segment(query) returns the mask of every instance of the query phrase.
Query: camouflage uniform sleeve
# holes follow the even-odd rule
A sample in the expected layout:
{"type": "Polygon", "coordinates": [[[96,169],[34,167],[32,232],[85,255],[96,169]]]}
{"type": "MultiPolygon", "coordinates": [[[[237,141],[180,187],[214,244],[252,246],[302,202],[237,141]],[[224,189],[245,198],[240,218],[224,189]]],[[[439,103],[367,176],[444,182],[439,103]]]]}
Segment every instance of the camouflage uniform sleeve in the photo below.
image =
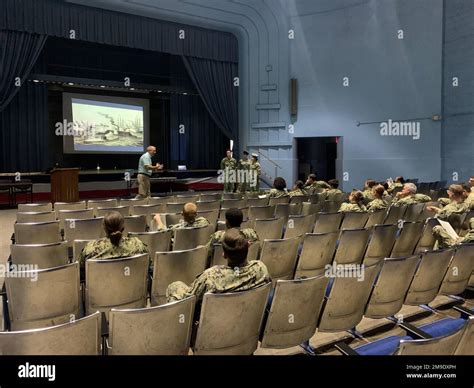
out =
{"type": "Polygon", "coordinates": [[[348,205],[350,204],[346,203],[342,203],[338,211],[339,212],[344,212],[348,210],[348,205]]]}
{"type": "Polygon", "coordinates": [[[423,194],[418,194],[418,200],[422,202],[428,202],[432,201],[431,197],[428,196],[423,194]]]}
{"type": "Polygon", "coordinates": [[[151,253],[149,251],[149,250],[148,246],[138,238],[136,237],[134,238],[134,242],[136,253],[137,254],[151,253]]]}
{"type": "Polygon", "coordinates": [[[168,286],[166,291],[166,295],[168,302],[176,301],[181,300],[192,295],[196,295],[197,301],[200,301],[205,293],[212,290],[208,285],[208,279],[212,277],[213,271],[212,267],[199,274],[190,286],[187,286],[183,281],[177,281],[172,283],[168,286]]]}
{"type": "Polygon", "coordinates": [[[250,228],[244,228],[246,229],[242,229],[241,231],[249,241],[259,241],[259,237],[257,233],[254,229],[250,228]]]}
{"type": "Polygon", "coordinates": [[[85,261],[93,257],[96,251],[96,241],[92,241],[88,243],[87,243],[80,254],[78,260],[81,264],[81,267],[85,262],[85,261]]]}
{"type": "Polygon", "coordinates": [[[191,295],[190,292],[190,287],[188,286],[183,282],[179,281],[176,281],[167,286],[166,292],[167,302],[172,302],[181,300],[191,295]]]}
{"type": "Polygon", "coordinates": [[[215,233],[211,234],[210,238],[207,244],[210,248],[214,244],[216,240],[216,236],[217,232],[213,232],[215,233]]]}
{"type": "Polygon", "coordinates": [[[198,219],[196,219],[194,227],[202,227],[210,225],[209,221],[206,218],[202,217],[198,217],[198,219]]]}
{"type": "Polygon", "coordinates": [[[322,180],[323,188],[331,189],[332,188],[327,182],[323,181],[322,180]]]}
{"type": "Polygon", "coordinates": [[[212,234],[208,243],[208,244],[211,248],[213,244],[216,244],[221,243],[221,240],[224,233],[222,232],[224,231],[217,231],[212,234]]]}
{"type": "Polygon", "coordinates": [[[269,281],[271,281],[271,278],[267,267],[266,266],[262,261],[258,260],[259,261],[255,261],[260,265],[258,267],[261,274],[261,277],[268,282],[269,281]]]}
{"type": "Polygon", "coordinates": [[[440,204],[444,206],[448,205],[451,201],[449,198],[438,198],[438,200],[437,200],[440,204]]]}
{"type": "Polygon", "coordinates": [[[474,241],[474,231],[472,228],[459,242],[460,244],[465,243],[473,243],[474,241]]]}
{"type": "Polygon", "coordinates": [[[196,297],[197,302],[201,300],[206,292],[212,292],[212,288],[207,280],[211,280],[214,275],[214,273],[218,267],[213,267],[206,270],[199,275],[197,277],[193,282],[189,288],[189,294],[197,296],[196,297]]]}

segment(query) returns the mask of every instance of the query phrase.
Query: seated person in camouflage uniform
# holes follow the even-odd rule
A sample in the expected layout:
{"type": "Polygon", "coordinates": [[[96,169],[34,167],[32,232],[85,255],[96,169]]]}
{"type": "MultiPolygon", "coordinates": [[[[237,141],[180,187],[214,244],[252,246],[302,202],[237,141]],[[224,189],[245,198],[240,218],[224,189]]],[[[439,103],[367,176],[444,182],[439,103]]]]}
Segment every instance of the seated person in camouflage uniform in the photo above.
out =
{"type": "Polygon", "coordinates": [[[390,195],[393,191],[393,190],[399,187],[403,187],[403,186],[405,183],[405,181],[403,177],[401,176],[397,176],[394,181],[390,184],[386,190],[390,195]]]}
{"type": "Polygon", "coordinates": [[[326,190],[328,194],[331,193],[338,193],[342,194],[343,193],[339,188],[338,190],[339,182],[337,179],[332,179],[327,182],[331,188],[326,190]]]}
{"type": "Polygon", "coordinates": [[[225,234],[222,243],[224,257],[228,260],[228,265],[218,265],[207,269],[195,278],[193,283],[189,286],[182,282],[178,281],[171,283],[166,290],[166,294],[168,302],[180,300],[195,294],[198,303],[202,301],[204,294],[208,292],[215,293],[222,293],[243,291],[255,288],[265,284],[271,280],[267,268],[263,262],[259,261],[247,261],[249,243],[242,232],[236,229],[228,229],[225,234]]]}
{"type": "Polygon", "coordinates": [[[422,194],[417,194],[417,186],[413,183],[404,183],[402,191],[396,194],[396,196],[393,201],[392,204],[396,206],[412,204],[418,203],[429,202],[432,200],[429,196],[422,194]]]}
{"type": "Polygon", "coordinates": [[[368,203],[373,200],[374,200],[373,188],[377,185],[377,182],[376,181],[372,179],[369,179],[365,181],[363,194],[365,202],[368,203]]]}
{"type": "MultiPolygon", "coordinates": [[[[241,231],[248,240],[250,242],[254,242],[259,240],[257,232],[252,228],[245,228],[241,229],[240,227],[243,221],[243,214],[241,210],[236,208],[231,208],[226,211],[225,215],[226,221],[226,226],[227,230],[233,228],[241,231]]],[[[212,248],[213,243],[214,244],[222,243],[223,238],[226,231],[222,230],[215,232],[211,235],[209,243],[212,248]]]]}
{"type": "Polygon", "coordinates": [[[457,245],[467,243],[474,243],[474,216],[469,221],[469,229],[467,233],[464,237],[460,237],[457,239],[452,238],[445,230],[442,226],[438,225],[433,227],[432,233],[436,240],[440,249],[447,248],[457,245]]]}
{"type": "MultiPolygon", "coordinates": [[[[466,203],[467,207],[471,209],[474,208],[474,193],[471,192],[471,186],[468,184],[462,184],[463,190],[463,202],[466,203]]],[[[451,202],[451,198],[447,197],[441,197],[436,200],[440,203],[440,204],[444,206],[450,204],[451,202]]]]}
{"type": "Polygon", "coordinates": [[[196,204],[189,202],[183,206],[182,214],[183,218],[176,224],[166,227],[161,220],[159,213],[154,216],[154,220],[157,225],[157,230],[165,230],[170,229],[172,230],[186,228],[196,228],[203,227],[209,225],[209,221],[203,217],[197,217],[197,208],[196,204]]]}
{"type": "Polygon", "coordinates": [[[284,178],[280,177],[276,177],[274,181],[273,187],[270,191],[268,195],[268,198],[276,198],[287,197],[288,193],[286,187],[286,182],[284,178]]]}
{"type": "Polygon", "coordinates": [[[149,253],[146,245],[137,237],[123,237],[124,223],[124,219],[120,212],[112,211],[106,214],[103,220],[103,225],[106,233],[106,237],[92,241],[86,244],[79,256],[79,261],[82,268],[83,268],[86,260],[93,259],[106,260],[133,256],[138,254],[149,253]]]}
{"type": "Polygon", "coordinates": [[[366,207],[362,204],[363,198],[363,194],[361,191],[357,190],[353,190],[350,195],[348,199],[349,203],[342,203],[338,212],[365,212],[367,211],[366,207]]]}
{"type": "Polygon", "coordinates": [[[295,183],[293,189],[287,194],[291,197],[300,196],[306,196],[307,194],[306,190],[304,188],[304,184],[301,180],[297,180],[295,183]]]}
{"type": "Polygon", "coordinates": [[[436,213],[435,217],[443,220],[448,221],[453,214],[461,214],[467,211],[468,207],[464,200],[465,200],[464,193],[464,189],[461,185],[451,184],[447,192],[450,200],[449,204],[445,205],[444,207],[440,208],[433,206],[427,206],[426,210],[436,213]]]}
{"type": "Polygon", "coordinates": [[[310,174],[307,179],[305,183],[305,189],[307,190],[308,194],[313,194],[316,192],[320,192],[316,189],[331,189],[331,187],[327,182],[323,181],[318,181],[316,175],[317,174],[310,174]]]}
{"type": "Polygon", "coordinates": [[[389,206],[388,202],[384,200],[384,196],[385,190],[384,186],[380,185],[376,185],[372,190],[373,198],[374,198],[367,206],[367,211],[372,213],[378,211],[382,210],[386,210],[389,206]]]}
{"type": "MultiPolygon", "coordinates": [[[[472,186],[469,184],[463,184],[464,192],[464,202],[470,210],[473,210],[474,208],[474,186],[470,187],[472,186]]],[[[471,180],[474,180],[474,178],[471,178],[471,180]]]]}

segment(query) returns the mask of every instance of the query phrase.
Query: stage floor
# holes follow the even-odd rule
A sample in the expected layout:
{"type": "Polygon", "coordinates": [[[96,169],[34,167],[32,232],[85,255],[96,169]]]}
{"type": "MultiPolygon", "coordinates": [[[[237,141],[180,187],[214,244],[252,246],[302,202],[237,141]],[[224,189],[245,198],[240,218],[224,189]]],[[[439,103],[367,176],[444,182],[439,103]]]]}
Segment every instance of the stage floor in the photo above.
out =
{"type": "MultiPolygon", "coordinates": [[[[115,197],[134,197],[138,191],[136,180],[133,170],[84,170],[79,172],[79,199],[95,199],[115,197]]],[[[223,190],[223,185],[217,182],[217,170],[194,170],[184,171],[167,170],[153,175],[152,180],[151,190],[154,195],[164,195],[168,193],[195,191],[218,191],[223,190]]],[[[33,182],[33,202],[46,202],[51,200],[50,175],[45,173],[26,173],[21,175],[22,179],[33,182]]],[[[30,197],[25,194],[17,194],[17,203],[30,202],[30,197]]],[[[7,193],[0,193],[0,205],[7,206],[9,202],[7,193]]],[[[15,180],[15,174],[0,174],[0,179],[15,180]]]]}

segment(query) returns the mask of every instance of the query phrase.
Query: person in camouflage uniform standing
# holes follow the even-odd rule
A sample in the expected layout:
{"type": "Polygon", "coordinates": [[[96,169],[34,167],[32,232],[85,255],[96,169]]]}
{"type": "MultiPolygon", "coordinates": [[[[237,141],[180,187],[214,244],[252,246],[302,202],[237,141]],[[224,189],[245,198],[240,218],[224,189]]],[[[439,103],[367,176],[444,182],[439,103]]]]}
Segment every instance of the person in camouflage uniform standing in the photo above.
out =
{"type": "Polygon", "coordinates": [[[190,296],[195,295],[198,303],[202,302],[203,295],[208,292],[215,293],[221,293],[243,291],[252,289],[268,283],[271,279],[266,266],[262,261],[247,261],[248,247],[248,241],[242,232],[236,229],[229,229],[225,234],[222,243],[224,256],[227,260],[227,265],[218,265],[207,269],[199,275],[196,278],[190,286],[180,281],[173,282],[167,287],[166,294],[168,302],[178,301],[190,296]]]}
{"type": "Polygon", "coordinates": [[[103,220],[103,225],[106,233],[106,237],[92,241],[86,244],[79,256],[78,260],[82,270],[84,267],[85,261],[91,259],[103,260],[120,258],[133,256],[139,254],[149,253],[147,246],[141,240],[136,237],[123,237],[124,225],[124,218],[119,212],[113,211],[106,214],[103,220]]]}
{"type": "Polygon", "coordinates": [[[251,162],[248,158],[249,153],[247,151],[243,151],[243,154],[242,159],[239,160],[238,167],[238,175],[240,179],[237,190],[238,192],[245,193],[249,188],[249,175],[251,162]]]}
{"type": "Polygon", "coordinates": [[[224,175],[224,192],[234,192],[236,173],[237,166],[237,162],[232,156],[232,151],[227,149],[226,156],[221,161],[220,165],[220,169],[221,169],[224,175]]]}
{"type": "Polygon", "coordinates": [[[442,249],[451,247],[457,245],[467,243],[474,243],[474,216],[469,221],[469,229],[467,233],[464,237],[460,237],[457,239],[455,239],[449,235],[441,225],[434,226],[432,232],[438,244],[438,247],[442,249]]]}
{"type": "Polygon", "coordinates": [[[429,196],[422,194],[417,194],[417,186],[413,183],[406,183],[403,187],[402,191],[399,192],[393,200],[392,205],[396,206],[412,204],[418,203],[429,202],[432,200],[429,196]]]}
{"type": "Polygon", "coordinates": [[[250,186],[250,191],[253,192],[259,192],[260,188],[259,187],[260,183],[261,167],[259,162],[258,161],[258,154],[254,153],[252,153],[252,158],[250,166],[250,171],[252,175],[253,175],[249,186],[250,186]]]}
{"type": "Polygon", "coordinates": [[[350,212],[365,212],[367,211],[366,207],[362,204],[363,198],[363,194],[362,192],[358,190],[353,190],[350,195],[348,199],[349,203],[342,203],[338,212],[343,212],[341,213],[350,212]]]}
{"type": "Polygon", "coordinates": [[[373,187],[372,191],[374,199],[367,205],[367,211],[372,213],[378,211],[382,210],[386,210],[389,206],[389,205],[384,199],[385,188],[381,185],[376,185],[378,186],[373,187]]]}
{"type": "Polygon", "coordinates": [[[277,198],[286,197],[289,195],[286,188],[286,181],[281,177],[276,177],[274,181],[273,187],[270,191],[268,195],[268,198],[277,198]]]}

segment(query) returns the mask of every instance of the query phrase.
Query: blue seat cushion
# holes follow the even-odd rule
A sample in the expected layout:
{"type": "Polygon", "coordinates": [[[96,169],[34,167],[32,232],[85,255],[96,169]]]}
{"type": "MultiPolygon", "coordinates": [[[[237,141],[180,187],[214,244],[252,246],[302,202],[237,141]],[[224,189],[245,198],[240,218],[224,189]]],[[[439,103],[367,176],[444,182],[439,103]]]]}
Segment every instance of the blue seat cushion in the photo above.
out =
{"type": "Polygon", "coordinates": [[[359,347],[355,349],[360,355],[389,355],[393,354],[396,350],[401,340],[411,340],[412,338],[408,336],[390,336],[359,347]]]}
{"type": "Polygon", "coordinates": [[[466,320],[461,318],[456,319],[450,318],[446,318],[441,320],[420,326],[419,329],[429,334],[434,337],[440,337],[452,334],[460,329],[464,325],[466,324],[466,320]]]}
{"type": "Polygon", "coordinates": [[[329,297],[329,295],[333,286],[335,278],[333,277],[332,276],[329,280],[325,293],[325,296],[328,297],[329,297]]]}

